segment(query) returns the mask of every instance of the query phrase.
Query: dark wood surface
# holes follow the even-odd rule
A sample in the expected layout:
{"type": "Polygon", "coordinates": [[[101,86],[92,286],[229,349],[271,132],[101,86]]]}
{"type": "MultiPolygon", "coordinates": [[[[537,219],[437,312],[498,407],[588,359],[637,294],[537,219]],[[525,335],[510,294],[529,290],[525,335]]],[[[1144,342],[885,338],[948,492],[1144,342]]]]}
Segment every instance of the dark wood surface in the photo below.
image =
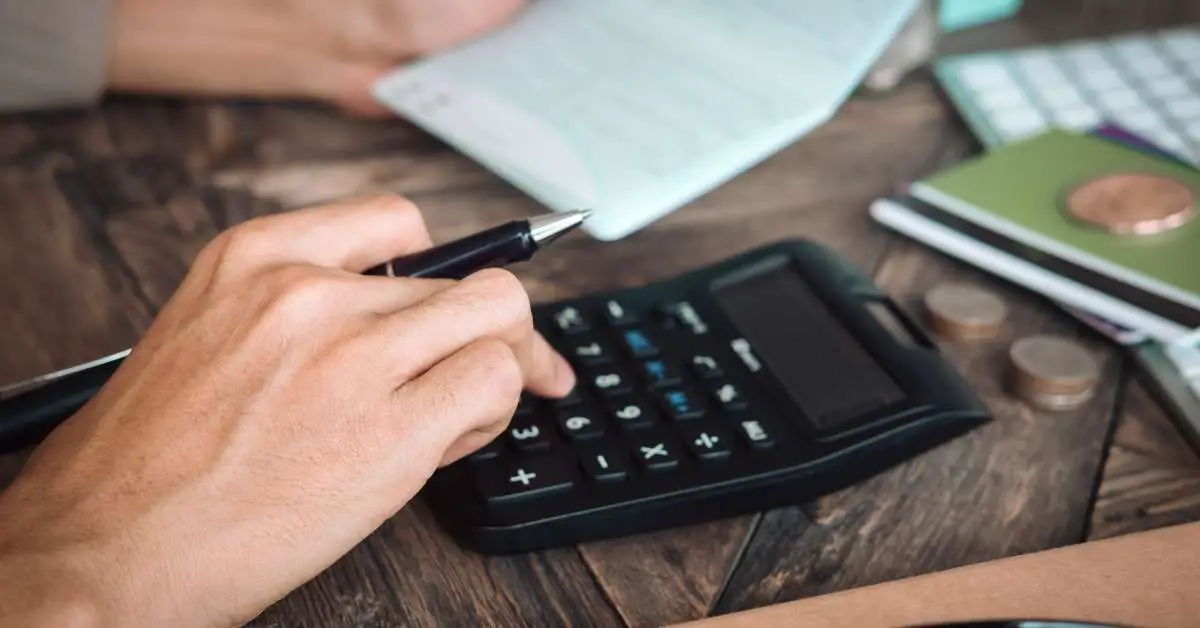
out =
{"type": "MultiPolygon", "coordinates": [[[[1200,460],[1182,441],[1121,352],[1040,299],[888,233],[871,222],[865,210],[872,199],[974,152],[973,142],[926,76],[918,76],[886,96],[854,97],[829,123],[731,182],[625,240],[604,244],[574,234],[519,271],[535,300],[547,300],[664,278],[781,237],[810,237],[839,251],[914,312],[922,291],[951,277],[999,290],[1013,309],[1004,338],[981,346],[943,345],[994,411],[994,423],[858,486],[809,504],[704,525],[514,557],[485,557],[461,550],[438,528],[419,499],[326,572],[273,607],[255,622],[260,626],[552,625],[655,625],[744,609],[991,559],[1200,519],[1200,460]],[[1104,362],[1103,391],[1083,410],[1055,415],[1038,412],[1011,398],[1003,389],[1004,352],[1010,339],[1038,331],[1081,338],[1104,362]]],[[[437,241],[538,211],[537,205],[489,172],[402,121],[356,121],[307,105],[111,98],[96,110],[0,117],[0,326],[0,381],[14,381],[131,346],[182,278],[195,252],[218,231],[255,215],[285,210],[379,188],[406,194],[422,207],[437,241]]],[[[1020,19],[956,36],[943,44],[946,50],[976,49],[1200,20],[1200,5],[1184,0],[1033,1],[1020,19]]],[[[0,472],[11,478],[23,457],[0,458],[0,472]]]]}

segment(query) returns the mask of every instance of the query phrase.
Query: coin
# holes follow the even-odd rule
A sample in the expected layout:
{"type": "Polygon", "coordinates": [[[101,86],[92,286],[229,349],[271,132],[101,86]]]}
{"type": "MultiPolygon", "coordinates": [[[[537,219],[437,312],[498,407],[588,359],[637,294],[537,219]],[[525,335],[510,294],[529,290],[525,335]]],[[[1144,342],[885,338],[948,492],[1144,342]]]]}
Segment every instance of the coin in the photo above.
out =
{"type": "Polygon", "coordinates": [[[1120,235],[1146,235],[1160,233],[1187,224],[1195,215],[1195,193],[1186,185],[1168,177],[1137,173],[1120,173],[1097,178],[1076,187],[1066,196],[1067,213],[1080,222],[1120,235]]]}
{"type": "Polygon", "coordinates": [[[964,342],[988,340],[998,335],[1007,316],[1007,308],[1001,299],[989,291],[964,283],[944,283],[926,293],[924,301],[932,329],[940,335],[964,342]]]}
{"type": "Polygon", "coordinates": [[[1019,339],[1010,347],[1010,358],[1013,368],[1013,391],[1027,401],[1041,408],[1049,410],[1069,410],[1079,407],[1092,397],[1099,377],[1099,365],[1095,357],[1078,343],[1068,339],[1052,336],[1040,335],[1019,339]]]}

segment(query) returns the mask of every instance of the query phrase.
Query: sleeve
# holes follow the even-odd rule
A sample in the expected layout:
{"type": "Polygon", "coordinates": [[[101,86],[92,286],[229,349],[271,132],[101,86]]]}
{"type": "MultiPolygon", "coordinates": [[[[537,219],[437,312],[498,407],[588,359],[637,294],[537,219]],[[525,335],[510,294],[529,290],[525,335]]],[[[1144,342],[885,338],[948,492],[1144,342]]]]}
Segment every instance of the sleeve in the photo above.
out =
{"type": "Polygon", "coordinates": [[[32,109],[73,107],[91,104],[102,95],[106,79],[111,23],[111,0],[0,0],[0,113],[32,109]]]}

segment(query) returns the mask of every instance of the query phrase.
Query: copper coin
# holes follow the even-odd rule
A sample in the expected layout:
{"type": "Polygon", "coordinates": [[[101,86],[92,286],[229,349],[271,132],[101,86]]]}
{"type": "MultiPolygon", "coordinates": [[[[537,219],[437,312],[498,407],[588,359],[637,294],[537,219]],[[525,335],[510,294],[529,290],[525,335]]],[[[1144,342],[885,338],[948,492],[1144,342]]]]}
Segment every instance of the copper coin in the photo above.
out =
{"type": "Polygon", "coordinates": [[[933,330],[940,335],[961,341],[978,341],[991,339],[998,335],[1007,316],[1007,307],[1001,299],[989,291],[965,283],[944,283],[926,293],[924,301],[933,330]]]}
{"type": "Polygon", "coordinates": [[[1195,195],[1187,185],[1173,179],[1156,175],[1133,173],[1122,173],[1100,177],[1079,185],[1069,193],[1066,200],[1067,212],[1081,222],[1120,235],[1146,235],[1159,233],[1184,225],[1195,216],[1195,195]]]}
{"type": "Polygon", "coordinates": [[[1009,350],[1013,369],[1013,386],[1016,393],[1027,401],[1045,409],[1062,410],[1074,408],[1089,400],[1099,379],[1099,364],[1095,357],[1078,343],[1068,339],[1051,336],[1031,336],[1016,341],[1009,350]]]}

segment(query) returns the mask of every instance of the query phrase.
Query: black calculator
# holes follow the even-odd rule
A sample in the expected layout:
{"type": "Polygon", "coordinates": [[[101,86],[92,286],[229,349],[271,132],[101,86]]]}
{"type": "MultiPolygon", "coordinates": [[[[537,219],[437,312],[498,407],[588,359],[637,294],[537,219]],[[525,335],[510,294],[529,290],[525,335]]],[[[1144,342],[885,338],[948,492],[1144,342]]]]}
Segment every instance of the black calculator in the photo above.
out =
{"type": "Polygon", "coordinates": [[[478,452],[435,473],[424,493],[441,524],[463,545],[485,553],[523,552],[703,522],[803,502],[856,483],[989,421],[987,409],[923,331],[865,276],[822,246],[787,240],[669,280],[627,290],[535,306],[535,326],[574,364],[580,383],[566,399],[523,398],[505,434],[478,452]]]}

